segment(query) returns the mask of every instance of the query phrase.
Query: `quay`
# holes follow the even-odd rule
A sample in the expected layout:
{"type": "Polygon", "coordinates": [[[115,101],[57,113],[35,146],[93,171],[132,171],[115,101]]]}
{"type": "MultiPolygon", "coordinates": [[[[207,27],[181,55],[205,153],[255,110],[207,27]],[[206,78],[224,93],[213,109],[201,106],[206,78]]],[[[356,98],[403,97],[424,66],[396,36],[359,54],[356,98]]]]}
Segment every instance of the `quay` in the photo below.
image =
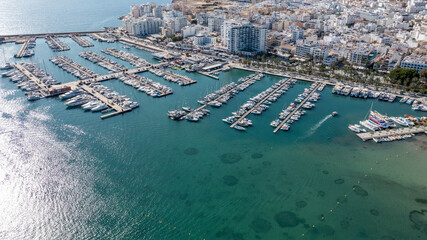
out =
{"type": "Polygon", "coordinates": [[[133,109],[129,108],[124,108],[120,106],[96,91],[92,88],[87,85],[83,84],[79,86],[89,94],[98,99],[112,109],[116,110],[114,111],[116,112],[111,113],[101,116],[102,119],[127,112],[131,111],[133,109]]]}
{"type": "Polygon", "coordinates": [[[211,101],[205,104],[190,112],[181,117],[180,120],[182,120],[186,118],[186,116],[195,112],[197,112],[205,108],[210,104],[215,101],[216,101],[224,96],[228,94],[236,89],[240,88],[240,86],[244,85],[253,80],[259,77],[261,75],[259,74],[258,74],[253,77],[239,84],[222,94],[217,97],[211,101]]]}
{"type": "Polygon", "coordinates": [[[70,36],[74,41],[82,47],[92,47],[95,45],[82,37],[76,34],[70,36]]]}
{"type": "Polygon", "coordinates": [[[427,133],[427,127],[423,126],[417,126],[413,127],[410,127],[400,128],[388,130],[377,131],[373,132],[361,133],[356,134],[359,138],[365,141],[371,140],[375,138],[380,138],[398,135],[412,134],[427,133]]]}
{"type": "Polygon", "coordinates": [[[0,35],[0,39],[4,39],[3,40],[4,43],[13,42],[18,42],[23,40],[21,39],[34,38],[47,38],[48,36],[63,37],[69,37],[72,35],[76,35],[76,34],[81,36],[84,35],[88,35],[94,33],[102,33],[106,32],[103,30],[99,30],[101,31],[90,31],[70,32],[48,33],[27,34],[9,35],[0,35]]]}
{"type": "Polygon", "coordinates": [[[156,52],[166,52],[167,50],[154,46],[151,45],[147,43],[142,40],[133,39],[128,37],[120,37],[120,41],[140,47],[144,49],[150,50],[156,52]]]}
{"type": "Polygon", "coordinates": [[[273,132],[275,133],[279,130],[280,130],[283,125],[286,124],[289,119],[305,104],[308,100],[316,91],[322,84],[318,83],[314,88],[312,92],[309,94],[307,96],[290,114],[277,126],[273,132]]]}
{"type": "Polygon", "coordinates": [[[262,99],[255,105],[244,114],[237,120],[232,124],[230,126],[232,129],[236,125],[247,116],[251,113],[258,107],[265,102],[265,101],[279,90],[281,89],[293,79],[291,78],[289,78],[282,84],[276,88],[270,93],[262,99]]]}

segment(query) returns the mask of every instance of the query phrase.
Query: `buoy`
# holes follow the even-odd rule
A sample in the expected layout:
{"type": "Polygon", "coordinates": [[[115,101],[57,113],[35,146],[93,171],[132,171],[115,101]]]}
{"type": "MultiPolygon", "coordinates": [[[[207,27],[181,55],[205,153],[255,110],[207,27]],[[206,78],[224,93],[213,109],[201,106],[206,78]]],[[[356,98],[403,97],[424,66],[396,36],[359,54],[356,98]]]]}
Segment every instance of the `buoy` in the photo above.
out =
{"type": "Polygon", "coordinates": [[[387,157],[386,160],[389,160],[387,157]]]}
{"type": "Polygon", "coordinates": [[[358,184],[360,184],[360,180],[359,179],[358,184]]]}
{"type": "Polygon", "coordinates": [[[191,233],[188,233],[188,235],[191,235],[191,233]]]}
{"type": "Polygon", "coordinates": [[[376,161],[376,164],[379,164],[379,161],[376,161]]]}
{"type": "Polygon", "coordinates": [[[159,223],[162,223],[162,221],[159,221],[159,223]]]}
{"type": "Polygon", "coordinates": [[[372,171],[373,169],[374,168],[369,169],[372,171]]]}
{"type": "Polygon", "coordinates": [[[315,228],[315,225],[311,226],[314,228],[315,228]]]}
{"type": "Polygon", "coordinates": [[[345,194],[344,197],[345,198],[348,196],[345,194]]]}
{"type": "Polygon", "coordinates": [[[366,177],[369,175],[365,174],[365,178],[366,177]]]}
{"type": "Polygon", "coordinates": [[[339,200],[337,203],[338,206],[339,202],[339,200]]]}
{"type": "Polygon", "coordinates": [[[303,236],[304,236],[304,234],[300,235],[303,236]]]}
{"type": "Polygon", "coordinates": [[[322,217],[321,220],[324,220],[326,218],[322,217]]]}
{"type": "Polygon", "coordinates": [[[330,212],[332,213],[333,211],[331,208],[330,212]]]}
{"type": "Polygon", "coordinates": [[[173,227],[173,229],[176,229],[176,227],[173,227]]]}

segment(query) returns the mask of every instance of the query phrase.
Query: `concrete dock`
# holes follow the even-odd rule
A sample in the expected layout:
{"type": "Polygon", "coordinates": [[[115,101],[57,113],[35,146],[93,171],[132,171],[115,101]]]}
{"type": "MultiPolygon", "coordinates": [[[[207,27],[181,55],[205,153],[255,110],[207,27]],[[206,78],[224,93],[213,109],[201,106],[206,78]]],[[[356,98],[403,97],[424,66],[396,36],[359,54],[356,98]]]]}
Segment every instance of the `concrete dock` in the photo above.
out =
{"type": "Polygon", "coordinates": [[[209,77],[213,78],[217,80],[219,80],[219,77],[211,74],[208,72],[201,71],[197,71],[198,73],[209,77]]]}
{"type": "Polygon", "coordinates": [[[17,54],[15,56],[16,58],[20,58],[24,57],[25,54],[28,48],[30,41],[34,39],[32,38],[30,38],[26,40],[23,44],[21,48],[17,54]]]}
{"type": "Polygon", "coordinates": [[[270,97],[287,84],[293,79],[291,78],[289,78],[282,84],[276,88],[270,93],[262,99],[254,106],[250,109],[244,114],[236,121],[232,124],[230,126],[232,129],[236,125],[247,116],[251,113],[258,107],[262,104],[270,97]]]}
{"type": "Polygon", "coordinates": [[[273,132],[275,133],[285,124],[308,100],[316,91],[321,85],[319,82],[317,85],[310,94],[308,94],[306,98],[296,107],[295,108],[281,123],[277,126],[273,132]]]}
{"type": "Polygon", "coordinates": [[[370,140],[374,138],[380,138],[398,135],[413,134],[426,133],[427,129],[427,127],[423,126],[416,126],[412,127],[409,127],[401,128],[386,130],[371,132],[364,133],[360,133],[356,134],[358,137],[364,141],[366,141],[370,140]]]}
{"type": "Polygon", "coordinates": [[[82,80],[90,78],[94,78],[100,75],[98,74],[97,74],[83,66],[79,64],[64,56],[59,56],[55,58],[50,59],[54,64],[59,66],[61,68],[77,77],[82,80]],[[64,66],[68,66],[73,69],[77,71],[79,75],[77,75],[67,68],[64,66]],[[65,64],[66,65],[61,65],[61,64],[65,64]]]}
{"type": "Polygon", "coordinates": [[[139,67],[147,67],[153,65],[146,60],[130,53],[126,52],[114,48],[110,48],[108,49],[103,49],[102,52],[109,55],[120,59],[124,61],[128,62],[134,66],[139,67]]]}
{"type": "Polygon", "coordinates": [[[115,72],[125,71],[128,70],[126,67],[112,60],[93,52],[89,52],[83,52],[79,54],[79,56],[108,70],[115,72]]]}
{"type": "Polygon", "coordinates": [[[147,87],[155,90],[161,93],[162,94],[157,97],[161,97],[169,95],[173,93],[174,92],[166,92],[163,90],[155,86],[154,85],[140,80],[141,76],[139,76],[135,74],[124,74],[124,76],[130,79],[134,80],[147,87]]]}

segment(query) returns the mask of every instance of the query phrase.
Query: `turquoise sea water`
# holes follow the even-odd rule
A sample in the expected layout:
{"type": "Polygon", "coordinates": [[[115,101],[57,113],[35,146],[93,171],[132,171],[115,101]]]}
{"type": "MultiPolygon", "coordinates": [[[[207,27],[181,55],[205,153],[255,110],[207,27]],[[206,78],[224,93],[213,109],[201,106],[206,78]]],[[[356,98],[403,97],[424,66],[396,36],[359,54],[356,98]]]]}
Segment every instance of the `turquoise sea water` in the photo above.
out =
{"type": "MultiPolygon", "coordinates": [[[[311,83],[299,82],[260,116],[250,116],[255,125],[243,133],[229,128],[221,119],[228,116],[247,100],[270,86],[281,78],[270,76],[265,77],[218,109],[210,108],[212,114],[198,123],[171,121],[166,115],[167,111],[185,105],[196,106],[199,98],[229,82],[252,73],[245,71],[234,70],[221,73],[219,81],[194,73],[178,72],[198,80],[197,84],[181,87],[148,73],[141,74],[173,88],[175,94],[159,99],[152,98],[116,80],[107,81],[103,84],[139,102],[140,109],[102,121],[98,113],[85,112],[80,109],[67,109],[59,99],[51,98],[29,103],[17,87],[6,79],[0,79],[0,219],[0,239],[263,239],[425,239],[425,215],[413,215],[412,222],[409,213],[427,208],[423,199],[427,199],[426,154],[427,139],[424,135],[405,141],[380,144],[362,142],[347,129],[347,125],[363,120],[373,101],[375,110],[392,115],[421,114],[413,112],[408,105],[350,98],[331,94],[331,87],[326,87],[315,107],[292,126],[291,131],[273,134],[269,122],[311,83]],[[339,117],[328,117],[332,111],[339,111],[339,117]]],[[[153,61],[150,53],[135,49],[124,50],[121,44],[95,43],[96,47],[84,49],[68,38],[60,38],[72,48],[69,52],[53,53],[42,39],[37,40],[34,57],[22,60],[35,63],[62,82],[75,81],[74,77],[51,63],[48,59],[53,56],[64,55],[103,75],[107,71],[79,57],[77,53],[88,50],[102,54],[100,50],[109,47],[116,47],[153,61]]],[[[12,58],[21,46],[13,44],[2,44],[0,48],[0,61],[21,61],[12,58]]],[[[128,67],[129,63],[110,57],[128,67]]]]}

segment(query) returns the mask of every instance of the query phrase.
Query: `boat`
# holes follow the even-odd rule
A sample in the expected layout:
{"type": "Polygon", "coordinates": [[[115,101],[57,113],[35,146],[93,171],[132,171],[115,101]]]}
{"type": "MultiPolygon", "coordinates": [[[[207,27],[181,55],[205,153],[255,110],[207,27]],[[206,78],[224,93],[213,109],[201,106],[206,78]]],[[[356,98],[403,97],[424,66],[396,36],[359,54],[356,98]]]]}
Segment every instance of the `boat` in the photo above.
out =
{"type": "Polygon", "coordinates": [[[99,104],[92,108],[91,111],[96,112],[104,110],[108,108],[105,104],[101,103],[102,104],[99,104]]]}
{"type": "Polygon", "coordinates": [[[13,68],[13,67],[10,63],[6,63],[5,65],[0,66],[0,70],[9,70],[13,68]]]}
{"type": "Polygon", "coordinates": [[[334,117],[338,115],[338,112],[334,111],[334,113],[333,111],[331,115],[334,117]]]}
{"type": "Polygon", "coordinates": [[[275,119],[277,120],[273,120],[270,124],[270,126],[275,127],[280,126],[278,125],[282,122],[281,121],[280,119],[275,119]]]}
{"type": "Polygon", "coordinates": [[[236,124],[233,128],[238,130],[241,131],[245,131],[246,129],[247,128],[237,125],[236,124]]]}

